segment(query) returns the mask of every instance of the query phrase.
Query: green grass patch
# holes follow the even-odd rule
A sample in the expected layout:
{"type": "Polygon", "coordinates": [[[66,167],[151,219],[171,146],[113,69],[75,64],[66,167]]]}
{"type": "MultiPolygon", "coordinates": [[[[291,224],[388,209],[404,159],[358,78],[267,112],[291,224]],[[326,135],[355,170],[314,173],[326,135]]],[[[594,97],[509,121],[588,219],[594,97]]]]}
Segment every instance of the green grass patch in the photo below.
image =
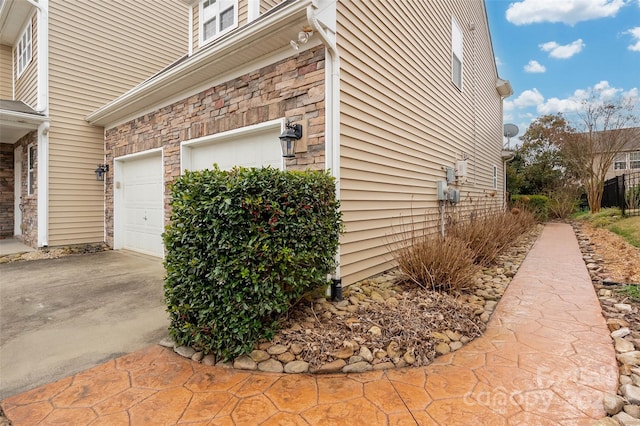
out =
{"type": "Polygon", "coordinates": [[[573,217],[578,220],[582,220],[591,223],[595,227],[604,228],[622,219],[622,211],[618,208],[605,208],[594,214],[581,212],[573,217]]]}
{"type": "Polygon", "coordinates": [[[640,216],[633,217],[622,218],[605,227],[609,230],[621,236],[628,242],[636,247],[640,247],[640,216]]]}
{"type": "Polygon", "coordinates": [[[618,291],[633,301],[637,301],[636,302],[640,301],[640,286],[636,285],[626,285],[621,289],[618,291]]]}

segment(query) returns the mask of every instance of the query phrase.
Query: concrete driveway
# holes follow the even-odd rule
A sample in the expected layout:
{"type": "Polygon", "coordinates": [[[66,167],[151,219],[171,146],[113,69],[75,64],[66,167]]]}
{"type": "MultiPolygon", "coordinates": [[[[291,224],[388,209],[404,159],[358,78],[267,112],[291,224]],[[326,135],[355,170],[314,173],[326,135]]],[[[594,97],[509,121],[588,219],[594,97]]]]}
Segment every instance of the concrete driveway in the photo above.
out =
{"type": "Polygon", "coordinates": [[[168,319],[163,301],[163,282],[164,270],[161,260],[124,252],[109,251],[54,259],[15,262],[0,265],[0,400],[15,394],[84,370],[121,355],[158,342],[167,333],[168,319]]]}

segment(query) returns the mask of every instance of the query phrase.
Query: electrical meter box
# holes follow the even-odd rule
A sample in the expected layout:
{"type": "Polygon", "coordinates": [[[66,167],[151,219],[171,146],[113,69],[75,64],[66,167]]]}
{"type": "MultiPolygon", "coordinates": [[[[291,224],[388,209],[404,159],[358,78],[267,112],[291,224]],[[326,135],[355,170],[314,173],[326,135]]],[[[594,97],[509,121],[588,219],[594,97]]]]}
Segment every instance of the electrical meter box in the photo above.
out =
{"type": "Polygon", "coordinates": [[[455,172],[455,176],[458,178],[466,178],[467,176],[467,164],[468,164],[466,160],[461,160],[463,161],[457,161],[456,163],[455,172]]]}
{"type": "Polygon", "coordinates": [[[446,178],[447,184],[453,184],[455,181],[455,171],[453,167],[447,167],[445,168],[446,172],[446,178]]]}
{"type": "Polygon", "coordinates": [[[438,181],[437,184],[437,199],[440,201],[446,201],[448,198],[448,189],[446,181],[438,181]]]}
{"type": "Polygon", "coordinates": [[[448,188],[448,199],[452,204],[456,204],[460,202],[460,190],[459,190],[452,188],[448,188]]]}

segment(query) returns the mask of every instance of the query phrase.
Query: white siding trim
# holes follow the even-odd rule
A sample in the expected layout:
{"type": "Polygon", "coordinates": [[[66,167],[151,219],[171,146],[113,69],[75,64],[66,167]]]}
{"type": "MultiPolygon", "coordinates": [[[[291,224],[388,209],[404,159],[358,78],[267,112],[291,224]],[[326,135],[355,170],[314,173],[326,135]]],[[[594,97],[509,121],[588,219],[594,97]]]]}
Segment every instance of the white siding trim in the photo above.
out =
{"type": "Polygon", "coordinates": [[[39,12],[37,16],[37,30],[38,52],[37,58],[38,62],[38,99],[36,109],[48,116],[49,112],[49,82],[48,78],[49,72],[49,56],[48,52],[49,46],[49,37],[48,24],[49,18],[48,14],[49,0],[40,0],[39,5],[39,12]]]}
{"type": "Polygon", "coordinates": [[[37,155],[38,155],[37,168],[37,241],[38,247],[48,247],[49,223],[49,126],[49,122],[43,122],[38,129],[38,140],[37,155]]]}
{"type": "Polygon", "coordinates": [[[260,0],[248,0],[248,17],[247,22],[251,22],[259,17],[260,11],[260,0]]]}

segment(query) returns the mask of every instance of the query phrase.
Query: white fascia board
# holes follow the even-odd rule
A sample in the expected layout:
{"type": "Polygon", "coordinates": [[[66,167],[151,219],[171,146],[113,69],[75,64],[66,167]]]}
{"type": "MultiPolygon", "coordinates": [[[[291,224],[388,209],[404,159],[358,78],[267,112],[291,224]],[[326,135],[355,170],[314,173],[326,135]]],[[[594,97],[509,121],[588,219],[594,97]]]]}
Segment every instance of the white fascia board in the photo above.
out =
{"type": "Polygon", "coordinates": [[[0,110],[0,122],[2,126],[26,128],[36,130],[40,124],[49,120],[48,116],[20,112],[8,110],[0,110]]]}
{"type": "Polygon", "coordinates": [[[183,62],[141,84],[85,117],[89,123],[107,128],[114,123],[129,115],[133,111],[145,110],[158,102],[146,98],[161,92],[163,99],[174,98],[180,94],[188,91],[190,87],[185,83],[191,75],[201,70],[214,65],[224,63],[225,59],[249,45],[267,39],[268,35],[279,29],[288,29],[298,21],[306,18],[306,10],[309,5],[313,4],[313,0],[302,0],[291,4],[264,17],[255,21],[248,27],[229,35],[210,47],[205,47],[183,62]]]}

